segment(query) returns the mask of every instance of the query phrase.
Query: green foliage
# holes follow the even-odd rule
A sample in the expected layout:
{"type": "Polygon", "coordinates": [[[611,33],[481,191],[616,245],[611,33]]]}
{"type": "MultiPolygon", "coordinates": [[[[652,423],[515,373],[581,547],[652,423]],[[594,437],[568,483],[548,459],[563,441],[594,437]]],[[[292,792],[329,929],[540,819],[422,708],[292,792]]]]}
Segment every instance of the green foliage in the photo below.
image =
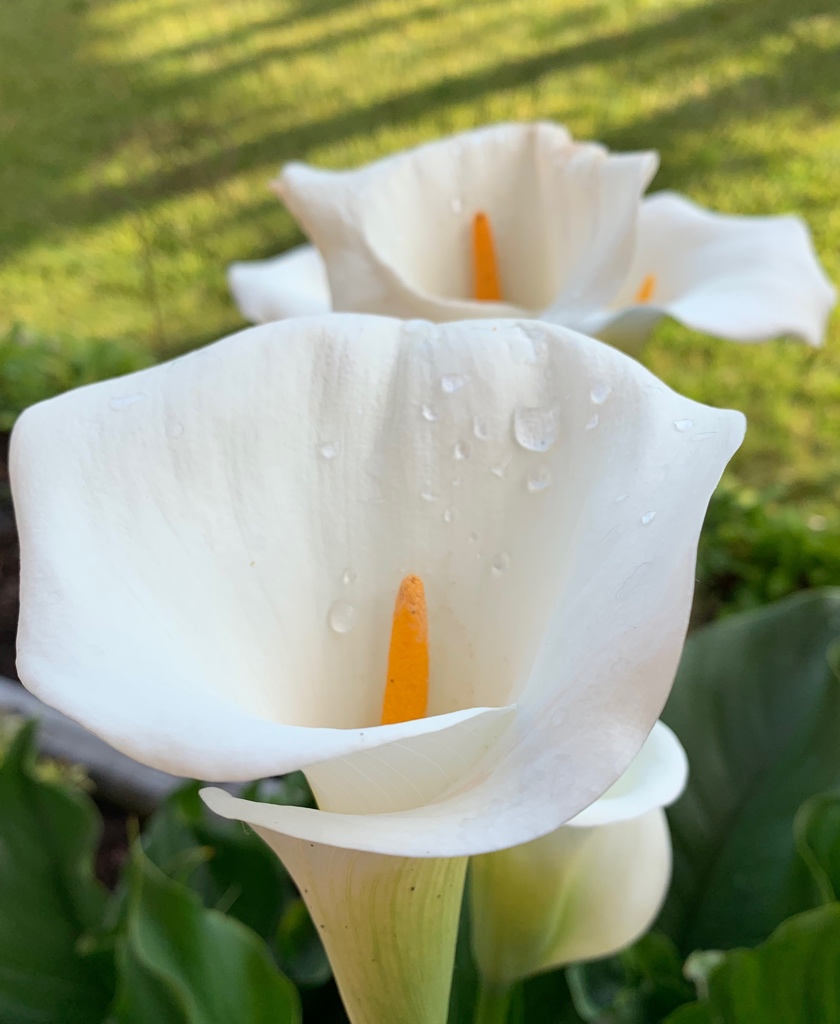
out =
{"type": "Polygon", "coordinates": [[[797,915],[782,923],[767,941],[755,949],[733,950],[711,969],[705,983],[707,991],[700,1003],[687,1007],[668,1018],[667,1024],[755,1024],[766,1021],[775,1024],[840,1024],[840,904],[834,904],[797,915]]]}
{"type": "Polygon", "coordinates": [[[28,406],[74,387],[129,373],[150,365],[151,359],[148,354],[129,346],[102,339],[80,339],[57,335],[48,335],[17,324],[0,334],[0,431],[9,431],[17,415],[28,406]]]}
{"type": "Polygon", "coordinates": [[[119,1024],[265,1024],[298,1024],[300,1019],[299,1001],[294,986],[275,969],[265,946],[255,934],[232,917],[203,907],[199,897],[160,872],[135,844],[129,870],[129,902],[125,931],[118,944],[119,979],[114,1013],[119,1024]]]}
{"type": "Polygon", "coordinates": [[[784,494],[777,489],[760,492],[737,487],[730,483],[720,487],[712,498],[699,546],[697,574],[698,583],[694,612],[695,621],[706,622],[722,616],[763,606],[801,590],[837,584],[840,580],[840,517],[835,513],[830,516],[803,513],[795,504],[784,504],[784,494]]]}
{"type": "Polygon", "coordinates": [[[31,723],[17,733],[0,767],[0,1019],[5,1024],[100,1024],[109,1003],[114,979],[107,959],[81,952],[83,938],[98,926],[105,909],[106,893],[93,876],[93,857],[99,830],[96,811],[90,799],[76,789],[38,779],[34,770],[34,727],[31,723]]]}
{"type": "Polygon", "coordinates": [[[840,589],[801,594],[753,613],[730,617],[690,636],[672,693],[662,717],[677,733],[687,752],[691,769],[687,791],[668,813],[674,845],[674,877],[661,924],[686,954],[695,948],[724,948],[761,942],[787,915],[814,905],[803,896],[793,831],[794,816],[805,799],[840,784],[840,688],[832,653],[840,636],[840,589]]]}

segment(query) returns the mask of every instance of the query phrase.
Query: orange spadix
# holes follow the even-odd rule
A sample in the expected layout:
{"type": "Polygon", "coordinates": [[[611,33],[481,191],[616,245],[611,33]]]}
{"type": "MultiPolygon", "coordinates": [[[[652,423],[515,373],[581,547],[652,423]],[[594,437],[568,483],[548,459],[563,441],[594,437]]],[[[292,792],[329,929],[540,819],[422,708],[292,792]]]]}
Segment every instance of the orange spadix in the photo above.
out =
{"type": "Polygon", "coordinates": [[[648,274],[642,282],[635,297],[637,303],[643,304],[649,302],[653,297],[656,286],[656,276],[652,274],[648,274]]]}
{"type": "Polygon", "coordinates": [[[501,301],[501,294],[493,235],[489,219],[485,213],[481,212],[475,214],[473,224],[474,291],[476,299],[482,301],[501,301]]]}
{"type": "Polygon", "coordinates": [[[383,725],[404,722],[425,717],[427,711],[429,670],[428,619],[423,581],[417,576],[409,575],[403,579],[397,595],[394,611],[388,662],[387,677],[381,721],[383,725]]]}

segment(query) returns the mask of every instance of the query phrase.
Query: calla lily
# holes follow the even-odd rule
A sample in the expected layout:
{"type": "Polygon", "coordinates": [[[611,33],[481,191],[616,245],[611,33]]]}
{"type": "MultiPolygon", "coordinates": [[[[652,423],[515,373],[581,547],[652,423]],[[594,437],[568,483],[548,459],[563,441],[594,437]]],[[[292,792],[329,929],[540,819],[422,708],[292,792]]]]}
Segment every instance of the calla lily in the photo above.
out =
{"type": "Polygon", "coordinates": [[[662,905],[670,881],[671,847],[664,807],[674,801],[683,790],[687,776],[687,761],[679,741],[665,725],[658,722],[639,754],[622,777],[601,798],[558,830],[526,844],[472,859],[471,897],[473,916],[473,949],[485,984],[498,990],[542,971],[612,954],[633,942],[648,929],[662,905]]]}
{"type": "Polygon", "coordinates": [[[414,148],[356,170],[332,172],[293,162],[284,168],[274,187],[313,242],[278,260],[234,263],[229,272],[230,289],[245,318],[260,323],[292,315],[304,303],[308,311],[357,311],[442,321],[476,317],[524,316],[569,326],[628,350],[638,350],[659,318],[668,314],[695,329],[739,341],[757,341],[788,333],[819,345],[836,296],[815,255],[806,225],[797,217],[736,217],[710,213],[676,194],[662,193],[641,199],[658,165],[655,153],[611,154],[597,144],[575,142],[558,124],[499,124],[414,148]],[[471,226],[480,212],[493,227],[499,283],[499,302],[477,299],[471,226]]]}
{"type": "Polygon", "coordinates": [[[353,1020],[437,1023],[445,1006],[464,857],[530,841],[579,814],[622,774],[641,747],[668,694],[684,640],[692,594],[697,540],[707,501],[744,431],[743,416],[685,400],[618,351],[562,328],[516,322],[406,323],[362,315],[290,320],[252,329],[164,365],[65,394],[25,411],[14,431],[10,463],[21,542],[20,677],[34,692],[140,762],[184,776],[233,781],[304,768],[321,809],[259,805],[211,788],[204,796],[214,811],[251,823],[285,857],[319,925],[353,1020]],[[391,607],[406,571],[423,579],[427,596],[430,680],[426,717],[380,725],[391,607]],[[394,968],[375,993],[365,980],[373,959],[394,968]],[[394,965],[382,949],[415,951],[394,965]]]}

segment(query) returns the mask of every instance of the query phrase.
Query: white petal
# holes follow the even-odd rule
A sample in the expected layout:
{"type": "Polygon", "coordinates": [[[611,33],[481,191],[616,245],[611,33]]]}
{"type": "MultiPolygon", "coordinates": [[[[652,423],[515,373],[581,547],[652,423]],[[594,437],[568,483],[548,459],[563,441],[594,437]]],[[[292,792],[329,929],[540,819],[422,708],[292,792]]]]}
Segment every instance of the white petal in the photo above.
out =
{"type": "Polygon", "coordinates": [[[472,859],[470,893],[473,917],[473,948],[479,968],[488,983],[505,985],[540,972],[572,963],[607,956],[629,945],[650,927],[667,892],[671,869],[671,847],[666,818],[662,809],[654,809],[639,817],[614,824],[590,828],[563,827],[541,839],[510,849],[472,859]]]}
{"type": "Polygon", "coordinates": [[[231,263],[227,275],[229,288],[243,317],[253,323],[264,323],[289,317],[315,315],[331,312],[331,300],[326,271],[322,257],[312,245],[302,245],[271,259],[231,263]]]}
{"type": "Polygon", "coordinates": [[[612,303],[611,317],[601,327],[593,321],[584,326],[623,348],[639,347],[657,315],[666,314],[699,331],[741,342],[759,341],[783,335],[795,335],[813,346],[823,344],[827,321],[836,300],[836,292],[817,259],[807,226],[796,216],[756,217],[730,216],[709,212],[680,195],[664,192],[647,198],[641,207],[636,254],[624,287],[612,303]],[[634,307],[637,291],[648,274],[655,276],[655,293],[646,308],[649,316],[640,318],[634,307]]]}
{"type": "Polygon", "coordinates": [[[380,856],[303,842],[259,830],[261,835],[283,861],[303,896],[327,953],[348,1015],[355,1024],[445,1024],[466,863],[466,858],[421,860],[380,856]]]}
{"type": "Polygon", "coordinates": [[[624,280],[632,254],[639,199],[658,165],[653,153],[611,155],[595,144],[574,144],[564,128],[549,123],[496,125],[430,143],[353,171],[331,172],[293,163],[284,168],[275,188],[326,259],[335,308],[437,320],[535,314],[551,307],[545,318],[559,322],[572,311],[605,304],[624,280]],[[477,211],[488,213],[495,237],[503,304],[473,301],[471,222],[477,211]]]}
{"type": "Polygon", "coordinates": [[[655,808],[668,806],[676,800],[684,790],[688,775],[688,762],[685,752],[673,731],[662,722],[657,722],[641,750],[622,777],[601,797],[569,822],[569,826],[586,827],[605,825],[637,817],[655,808]]]}
{"type": "Polygon", "coordinates": [[[691,601],[696,543],[708,497],[743,433],[743,417],[690,402],[668,390],[632,359],[569,331],[533,323],[404,324],[377,318],[335,317],[267,324],[160,367],[67,394],[25,412],[14,434],[12,467],[22,546],[21,676],[32,690],[134,757],[164,769],[203,778],[245,778],[308,766],[329,812],[226,802],[222,812],[310,841],[405,856],[456,856],[524,842],[567,821],[604,792],[637,754],[666,698],[681,650],[691,601]],[[423,576],[429,601],[432,683],[428,720],[379,727],[393,596],[407,571],[423,576]],[[347,757],[346,770],[321,763],[347,757]]]}

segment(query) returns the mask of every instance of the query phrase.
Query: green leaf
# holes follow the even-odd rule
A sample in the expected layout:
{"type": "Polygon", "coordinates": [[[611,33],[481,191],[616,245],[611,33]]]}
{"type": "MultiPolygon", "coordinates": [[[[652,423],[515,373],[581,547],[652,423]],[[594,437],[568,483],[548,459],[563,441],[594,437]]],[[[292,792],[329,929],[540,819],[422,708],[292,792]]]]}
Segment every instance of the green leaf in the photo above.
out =
{"type": "Polygon", "coordinates": [[[725,948],[761,943],[785,917],[814,905],[814,899],[803,894],[793,833],[793,818],[805,798],[840,785],[840,685],[829,655],[840,634],[840,590],[834,588],[797,595],[769,608],[729,618],[690,636],[672,694],[663,716],[687,749],[691,771],[686,793],[669,812],[675,855],[673,884],[659,924],[686,953],[695,948],[725,948]]]}
{"type": "Polygon", "coordinates": [[[710,973],[708,1003],[704,1017],[699,1010],[669,1017],[669,1024],[756,1024],[761,1021],[776,1024],[840,1024],[840,904],[834,904],[797,915],[780,925],[767,942],[754,950],[736,950],[728,953],[722,963],[710,973]]]}
{"type": "Polygon", "coordinates": [[[208,811],[199,795],[201,784],[192,782],[173,793],[151,818],[143,836],[143,847],[150,860],[168,876],[192,888],[207,906],[229,913],[268,941],[273,941],[285,906],[296,894],[296,890],[276,855],[255,833],[240,823],[220,818],[208,811]]]}
{"type": "Polygon", "coordinates": [[[302,899],[294,897],[285,907],[278,927],[276,947],[280,967],[296,985],[307,987],[316,987],[324,984],[331,979],[331,968],[316,928],[302,899]]]}
{"type": "Polygon", "coordinates": [[[240,922],[217,911],[205,909],[196,894],[166,876],[150,862],[138,844],[134,847],[128,880],[130,886],[126,933],[120,944],[118,995],[115,1008],[118,1024],[258,1024],[298,1024],[300,1018],[299,1001],[293,985],[274,968],[263,941],[240,922]]]}
{"type": "Polygon", "coordinates": [[[805,802],[798,812],[795,821],[795,835],[797,848],[804,864],[809,871],[817,892],[817,899],[829,904],[840,899],[840,793],[834,792],[816,796],[805,802]]]}
{"type": "Polygon", "coordinates": [[[29,723],[16,735],[0,767],[0,1019],[5,1024],[100,1024],[113,994],[113,964],[107,956],[80,953],[86,934],[101,925],[108,895],[93,877],[93,857],[101,826],[93,802],[78,790],[37,779],[34,773],[34,723],[29,723]]]}

